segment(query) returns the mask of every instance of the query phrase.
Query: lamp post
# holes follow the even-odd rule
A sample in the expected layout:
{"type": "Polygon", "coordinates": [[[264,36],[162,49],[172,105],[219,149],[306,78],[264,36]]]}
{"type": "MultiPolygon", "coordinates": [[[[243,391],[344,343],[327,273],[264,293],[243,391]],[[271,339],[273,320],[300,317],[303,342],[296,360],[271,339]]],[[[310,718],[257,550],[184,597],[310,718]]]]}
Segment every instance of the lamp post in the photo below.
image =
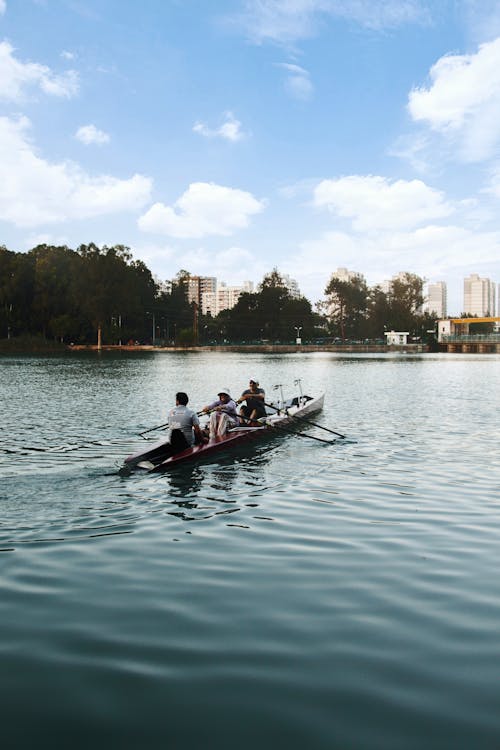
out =
{"type": "Polygon", "coordinates": [[[300,335],[300,331],[302,330],[302,326],[294,326],[294,328],[296,332],[296,343],[297,345],[301,345],[302,341],[300,335]]]}

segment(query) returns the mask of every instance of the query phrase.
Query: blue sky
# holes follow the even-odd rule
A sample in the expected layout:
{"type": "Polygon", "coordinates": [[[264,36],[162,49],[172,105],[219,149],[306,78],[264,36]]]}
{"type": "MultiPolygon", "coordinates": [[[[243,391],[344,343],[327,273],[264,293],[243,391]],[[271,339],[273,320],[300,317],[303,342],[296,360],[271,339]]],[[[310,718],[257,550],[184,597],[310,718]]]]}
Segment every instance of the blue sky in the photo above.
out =
{"type": "Polygon", "coordinates": [[[371,285],[406,270],[448,285],[449,313],[461,312],[463,277],[475,272],[500,282],[500,2],[487,0],[142,0],[0,0],[0,244],[22,252],[41,242],[77,247],[80,243],[125,244],[161,279],[172,278],[180,268],[235,284],[248,279],[257,282],[274,267],[296,278],[302,291],[313,303],[321,299],[332,272],[340,265],[364,274],[371,285]]]}

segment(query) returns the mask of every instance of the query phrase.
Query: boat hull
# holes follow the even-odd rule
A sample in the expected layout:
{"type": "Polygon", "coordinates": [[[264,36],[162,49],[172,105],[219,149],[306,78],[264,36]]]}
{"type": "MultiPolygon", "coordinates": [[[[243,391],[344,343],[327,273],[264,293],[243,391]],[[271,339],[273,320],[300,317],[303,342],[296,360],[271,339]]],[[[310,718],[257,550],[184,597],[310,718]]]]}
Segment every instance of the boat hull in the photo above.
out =
{"type": "Polygon", "coordinates": [[[305,396],[291,400],[285,409],[276,410],[275,414],[268,415],[265,423],[259,426],[242,426],[234,428],[223,436],[217,437],[204,444],[195,445],[180,452],[162,459],[160,454],[167,451],[169,446],[168,441],[160,441],[151,446],[148,450],[132,454],[125,459],[125,465],[131,469],[136,468],[142,468],[152,472],[162,472],[185,463],[195,463],[220,453],[232,450],[238,446],[250,442],[259,441],[280,434],[282,428],[294,423],[298,424],[300,418],[319,412],[323,409],[324,394],[317,398],[313,398],[305,396]]]}

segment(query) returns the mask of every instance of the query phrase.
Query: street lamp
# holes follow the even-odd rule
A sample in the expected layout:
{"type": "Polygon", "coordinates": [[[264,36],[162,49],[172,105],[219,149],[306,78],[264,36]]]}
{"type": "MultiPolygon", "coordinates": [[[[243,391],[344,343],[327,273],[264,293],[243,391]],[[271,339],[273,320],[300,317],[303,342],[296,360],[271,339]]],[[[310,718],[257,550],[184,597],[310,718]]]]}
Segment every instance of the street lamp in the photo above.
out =
{"type": "Polygon", "coordinates": [[[294,326],[294,328],[296,332],[296,344],[299,345],[301,344],[300,331],[302,330],[302,326],[294,326]]]}

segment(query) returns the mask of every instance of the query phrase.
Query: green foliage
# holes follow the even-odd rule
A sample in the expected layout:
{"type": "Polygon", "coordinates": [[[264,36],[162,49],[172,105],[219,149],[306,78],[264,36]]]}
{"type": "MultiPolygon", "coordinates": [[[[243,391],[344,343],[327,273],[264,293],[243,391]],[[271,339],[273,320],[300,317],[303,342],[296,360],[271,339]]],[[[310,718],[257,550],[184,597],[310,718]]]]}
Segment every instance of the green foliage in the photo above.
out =
{"type": "Polygon", "coordinates": [[[362,333],[367,315],[368,299],[368,288],[362,275],[358,274],[350,281],[342,281],[333,276],[325,290],[328,300],[327,315],[329,319],[332,333],[344,339],[358,336],[362,333]]]}
{"type": "Polygon", "coordinates": [[[350,281],[346,282],[333,277],[326,288],[327,303],[322,306],[328,319],[331,334],[345,339],[383,338],[386,330],[407,331],[416,338],[422,338],[424,332],[434,327],[435,320],[430,315],[420,312],[424,301],[423,292],[424,279],[414,274],[407,273],[392,281],[390,292],[386,294],[378,285],[369,290],[363,278],[359,273],[350,281]]]}
{"type": "Polygon", "coordinates": [[[176,341],[176,344],[183,346],[190,346],[196,343],[194,339],[194,333],[192,328],[184,328],[179,331],[176,341]]]}
{"type": "Polygon", "coordinates": [[[298,333],[305,342],[328,334],[347,339],[382,338],[385,330],[408,330],[411,335],[423,338],[426,331],[434,328],[434,318],[421,314],[423,279],[413,274],[407,274],[393,281],[391,292],[386,295],[380,287],[369,288],[360,273],[347,283],[332,277],[325,290],[327,301],[318,305],[319,312],[313,312],[310,302],[304,297],[294,298],[276,267],[264,276],[256,292],[241,294],[235,308],[220,313],[217,317],[201,316],[188,299],[189,272],[181,268],[173,280],[164,284],[156,281],[145,264],[133,258],[129,248],[122,245],[100,247],[92,243],[73,250],[65,246],[38,245],[27,253],[15,253],[0,245],[0,339],[11,340],[25,335],[49,342],[90,343],[102,336],[105,344],[131,341],[152,342],[154,321],[154,341],[185,345],[230,342],[293,342],[298,333]]]}
{"type": "Polygon", "coordinates": [[[276,268],[271,273],[265,276],[256,293],[245,293],[241,294],[235,307],[220,314],[217,319],[229,340],[250,342],[263,340],[289,342],[295,339],[298,326],[303,337],[313,336],[318,317],[313,313],[309,301],[303,297],[293,298],[276,268]]]}

